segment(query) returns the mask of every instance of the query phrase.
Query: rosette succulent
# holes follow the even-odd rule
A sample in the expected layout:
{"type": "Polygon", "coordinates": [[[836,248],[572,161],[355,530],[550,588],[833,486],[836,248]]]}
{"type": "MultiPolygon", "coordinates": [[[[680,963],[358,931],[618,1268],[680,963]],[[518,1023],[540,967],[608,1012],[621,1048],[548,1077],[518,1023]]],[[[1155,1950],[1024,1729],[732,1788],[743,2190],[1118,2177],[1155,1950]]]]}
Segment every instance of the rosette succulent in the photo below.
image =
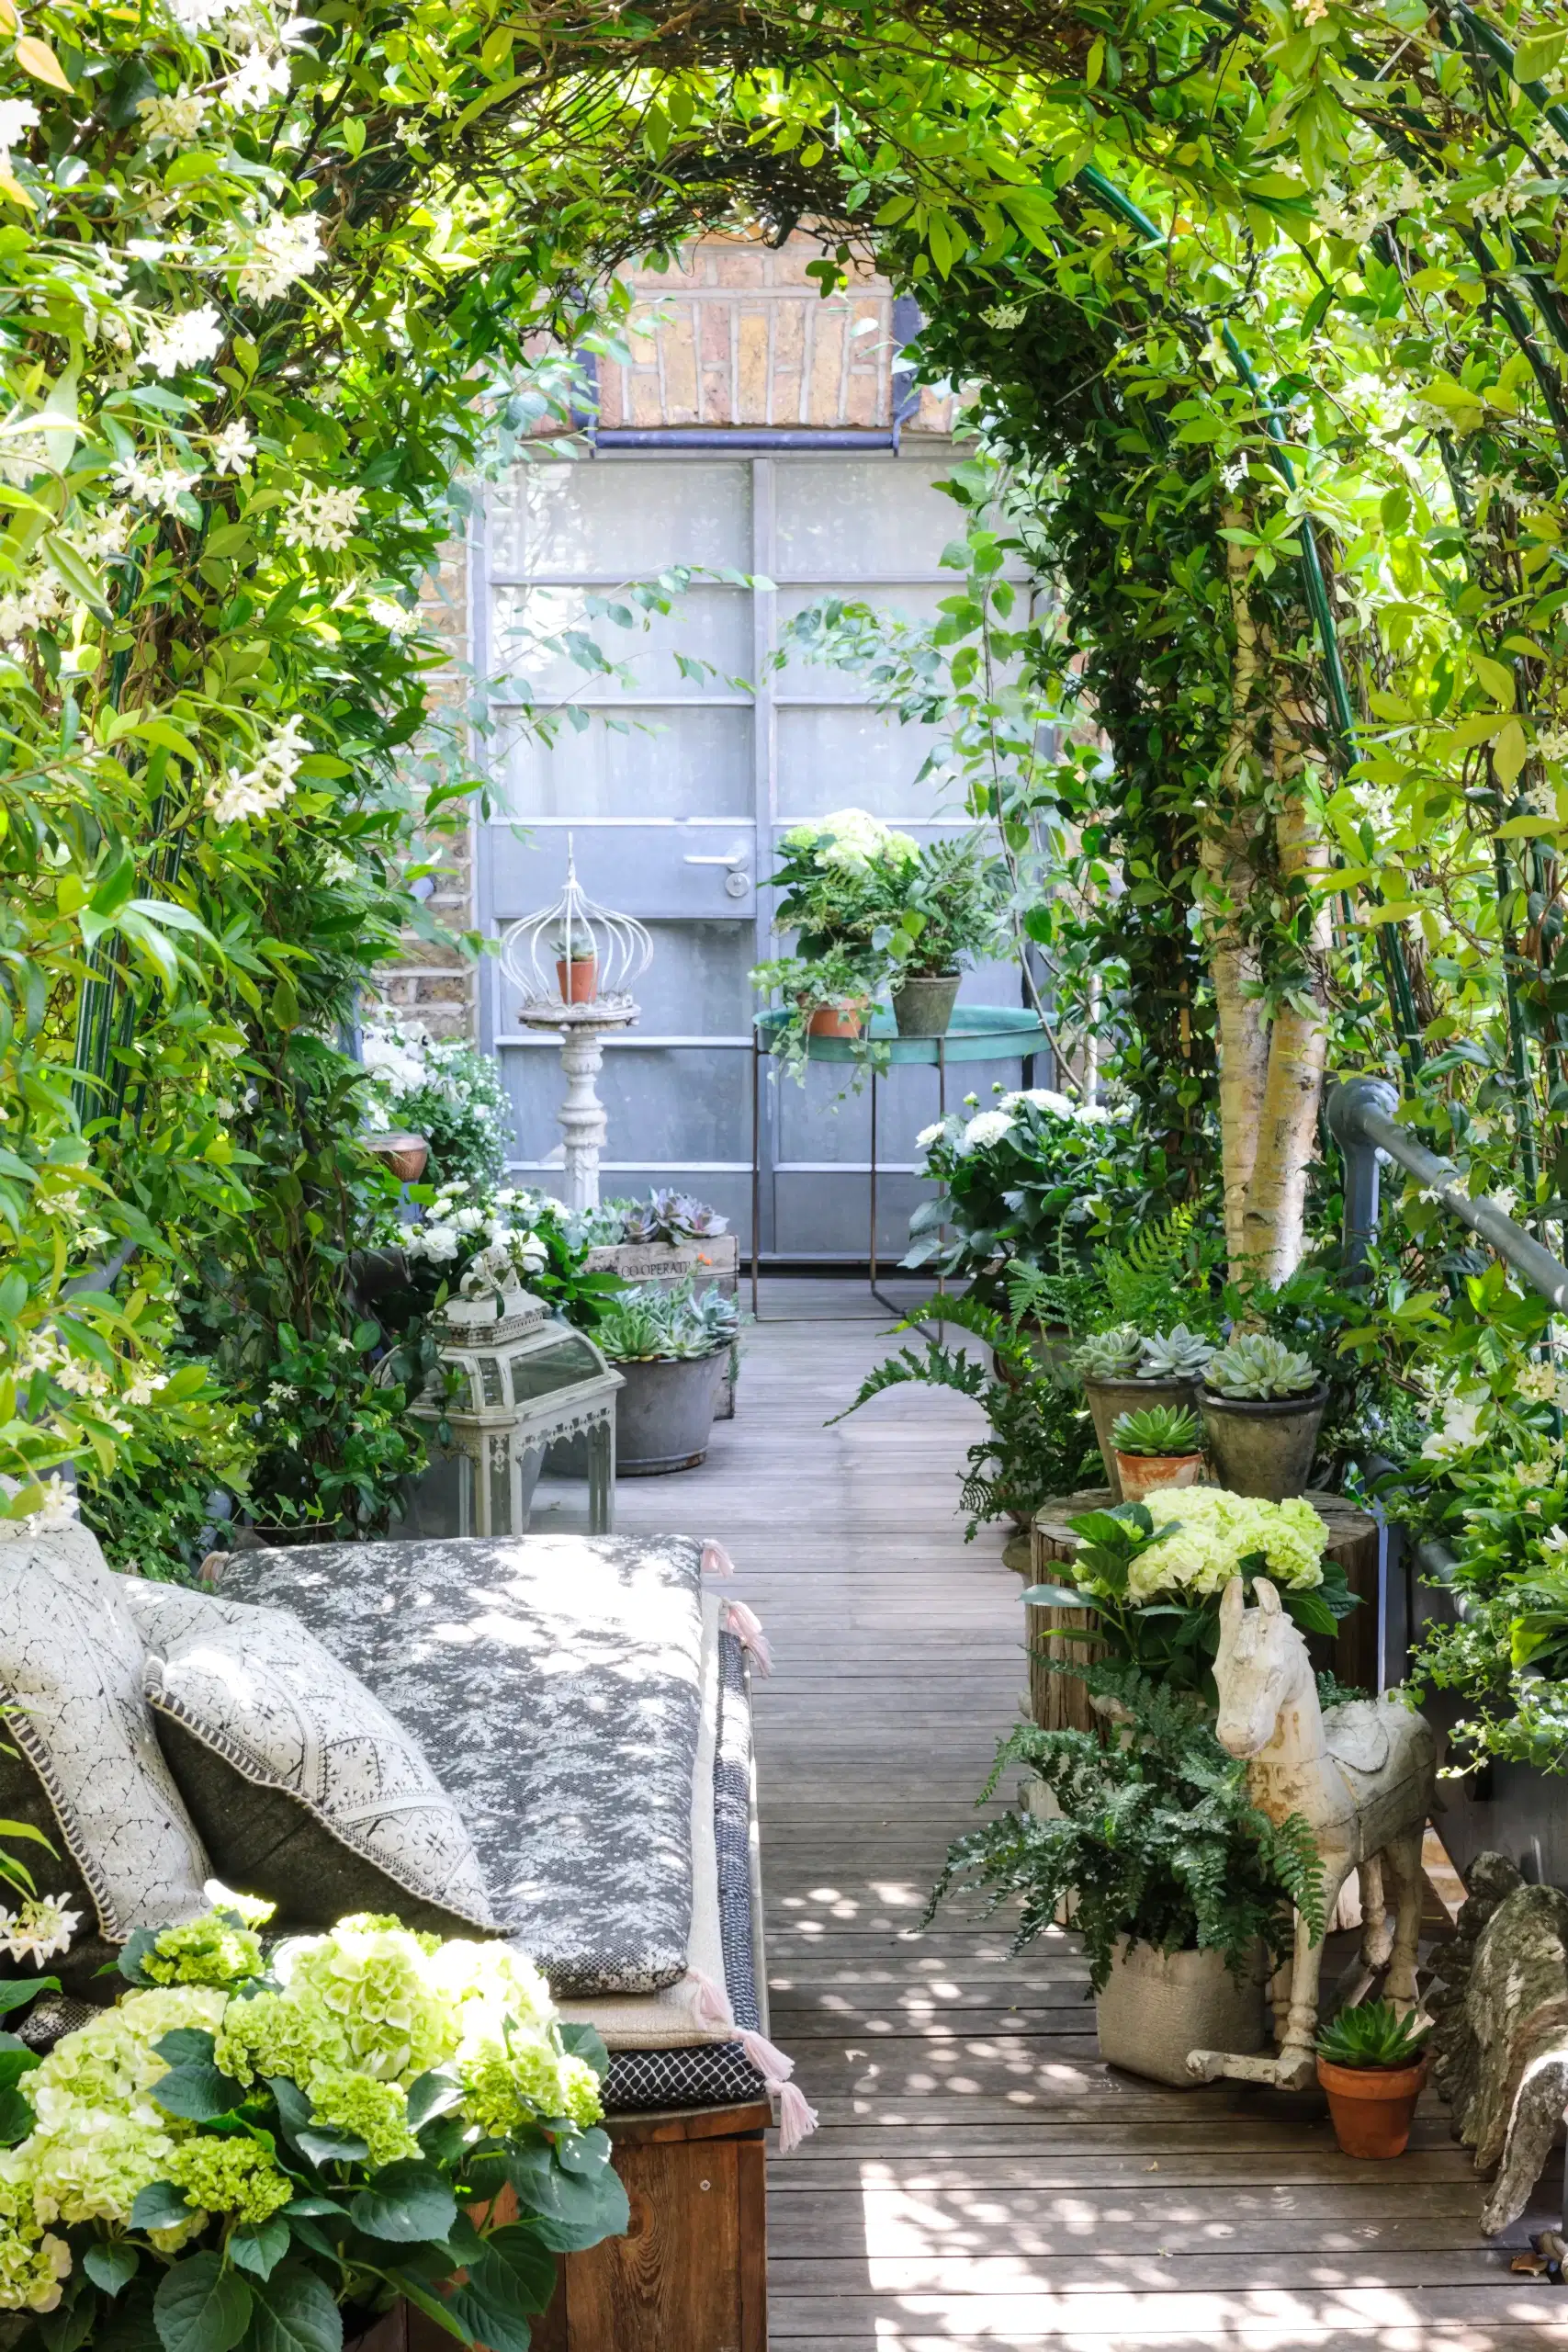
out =
{"type": "Polygon", "coordinates": [[[1215,1353],[1213,1343],[1179,1322],[1168,1332],[1153,1334],[1142,1340],[1142,1353],[1136,1367],[1136,1376],[1143,1378],[1193,1378],[1202,1374],[1215,1353]]]}
{"type": "Polygon", "coordinates": [[[1184,1408],[1156,1406],[1120,1415],[1112,1424],[1112,1436],[1116,1448],[1123,1453],[1147,1457],[1183,1456],[1200,1452],[1202,1437],[1195,1416],[1184,1408]]]}
{"type": "Polygon", "coordinates": [[[1076,1351],[1072,1360],[1074,1366],[1085,1379],[1106,1381],[1128,1379],[1135,1375],[1144,1342],[1134,1325],[1122,1325],[1090,1337],[1076,1351]]]}
{"type": "Polygon", "coordinates": [[[1269,1401],[1304,1394],[1316,1386],[1319,1375],[1310,1358],[1268,1333],[1247,1333],[1233,1338],[1226,1346],[1211,1356],[1204,1375],[1207,1386],[1217,1396],[1240,1401],[1269,1401]]]}

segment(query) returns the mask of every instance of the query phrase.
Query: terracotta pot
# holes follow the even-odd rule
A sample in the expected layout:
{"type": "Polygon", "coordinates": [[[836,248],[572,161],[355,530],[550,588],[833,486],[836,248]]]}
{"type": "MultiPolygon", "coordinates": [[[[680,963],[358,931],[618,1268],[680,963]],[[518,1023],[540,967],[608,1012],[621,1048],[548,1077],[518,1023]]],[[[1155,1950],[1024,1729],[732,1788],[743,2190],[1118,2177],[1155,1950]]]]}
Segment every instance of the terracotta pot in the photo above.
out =
{"type": "Polygon", "coordinates": [[[1113,1503],[1124,1499],[1112,1436],[1113,1424],[1122,1412],[1157,1406],[1167,1406],[1196,1412],[1200,1384],[1197,1376],[1141,1378],[1130,1376],[1104,1381],[1085,1375],[1083,1385],[1113,1503]]]}
{"type": "Polygon", "coordinates": [[[424,1173],[429,1159],[429,1142],[424,1136],[406,1132],[368,1134],[364,1138],[366,1147],[372,1154],[381,1159],[400,1182],[416,1182],[424,1173]]]}
{"type": "Polygon", "coordinates": [[[862,1034],[863,1016],[860,1011],[829,1005],[817,1008],[809,1017],[807,1033],[808,1036],[858,1039],[862,1034]]]}
{"type": "Polygon", "coordinates": [[[1327,2096],[1331,2118],[1340,2152],[1355,2159],[1389,2160],[1404,2154],[1427,2070],[1427,2059],[1404,2068],[1352,2068],[1317,2058],[1317,2077],[1327,2096]]]}
{"type": "Polygon", "coordinates": [[[558,958],[555,966],[561,1001],[573,1004],[592,1002],[595,997],[597,982],[597,957],[592,956],[581,958],[573,957],[569,965],[564,957],[558,958]]]}
{"type": "Polygon", "coordinates": [[[1150,1494],[1162,1489],[1190,1487],[1201,1482],[1205,1458],[1201,1452],[1172,1456],[1130,1454],[1116,1449],[1115,1463],[1123,1500],[1139,1501],[1150,1494]]]}

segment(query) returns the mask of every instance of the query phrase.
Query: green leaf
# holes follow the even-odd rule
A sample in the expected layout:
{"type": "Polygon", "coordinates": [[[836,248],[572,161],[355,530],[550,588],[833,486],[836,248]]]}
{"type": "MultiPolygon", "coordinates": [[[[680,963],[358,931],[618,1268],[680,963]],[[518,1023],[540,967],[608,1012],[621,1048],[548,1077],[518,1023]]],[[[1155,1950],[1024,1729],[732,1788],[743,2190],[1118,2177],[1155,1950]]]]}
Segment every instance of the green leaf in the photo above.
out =
{"type": "Polygon", "coordinates": [[[629,2208],[624,2188],[614,2169],[606,2168],[591,2177],[570,2175],[555,2165],[548,2148],[509,2150],[505,2160],[507,2176],[524,2212],[533,2216],[533,2226],[546,2246],[561,2253],[583,2250],[608,2236],[624,2233],[629,2223],[629,2208]]]}
{"type": "Polygon", "coordinates": [[[266,2280],[288,2252],[291,2234],[287,2222],[275,2217],[254,2228],[231,2232],[227,2245],[228,2259],[262,2280],[266,2280]]]}
{"type": "MultiPolygon", "coordinates": [[[[24,2007],[46,1991],[59,1991],[61,1987],[58,1976],[48,1975],[40,1977],[0,1982],[0,2016],[7,2015],[14,2009],[24,2007]]],[[[4,1312],[4,1301],[0,1298],[0,1312],[4,1312]]],[[[13,1826],[6,1824],[5,1827],[8,1833],[13,1826]]]]}
{"type": "Polygon", "coordinates": [[[1292,1589],[1283,1595],[1288,1612],[1303,1630],[1309,1633],[1332,1635],[1337,1631],[1337,1619],[1319,1592],[1303,1589],[1292,1589]]]}
{"type": "Polygon", "coordinates": [[[561,2132],[557,2138],[555,2147],[557,2162],[568,2173],[586,2177],[594,2176],[611,2164],[614,2149],[608,2134],[601,2129],[592,2128],[584,2132],[561,2132]]]}
{"type": "Polygon", "coordinates": [[[596,2029],[586,2023],[563,2022],[560,2027],[561,2041],[567,2052],[588,2064],[602,2082],[607,2075],[610,2062],[607,2048],[596,2029]]]}
{"type": "Polygon", "coordinates": [[[151,2184],[138,2194],[131,2210],[130,2226],[140,2232],[150,2232],[175,2227],[188,2220],[193,2210],[183,2191],[166,2179],[151,2184]]]}
{"type": "Polygon", "coordinates": [[[19,2088],[12,2086],[0,2090],[0,2145],[17,2146],[28,2138],[36,2126],[36,2114],[19,2088]]]}
{"type": "Polygon", "coordinates": [[[329,2288],[320,2276],[302,2263],[289,2261],[249,2290],[254,2303],[248,2352],[342,2352],[343,2332],[341,2312],[329,2288]]]}
{"type": "Polygon", "coordinates": [[[116,2297],[136,2274],[139,2265],[138,2250],[123,2241],[105,2241],[89,2245],[83,2257],[83,2267],[93,2282],[112,2298],[116,2297]]]}
{"type": "Polygon", "coordinates": [[[203,2029],[187,2027],[170,2030],[153,2046],[155,2054],[163,2058],[169,2067],[175,2068],[192,2064],[210,2066],[214,2063],[215,2035],[203,2029]]]}
{"type": "Polygon", "coordinates": [[[225,2267],[218,2253],[205,2250],[178,2262],[161,2280],[153,2301],[154,2323],[165,2352],[229,2352],[245,2332],[252,2317],[252,2290],[235,2272],[225,2267]]]}
{"type": "Polygon", "coordinates": [[[1528,36],[1517,45],[1514,60],[1514,77],[1520,85],[1540,80],[1557,69],[1568,47],[1568,35],[1560,30],[1528,36]]]}
{"type": "Polygon", "coordinates": [[[433,2069],[417,2077],[407,2093],[407,2107],[410,2128],[417,2132],[426,2123],[460,2104],[464,2094],[462,2085],[454,2077],[433,2069]]]}
{"type": "Polygon", "coordinates": [[[110,612],[102,581],[70,540],[58,532],[51,532],[45,536],[44,549],[47,560],[72,597],[89,607],[99,619],[109,619],[110,612]]]}
{"type": "Polygon", "coordinates": [[[1093,1600],[1067,1588],[1053,1584],[1040,1584],[1028,1589],[1022,1594],[1022,1600],[1032,1605],[1077,1609],[1093,1608],[1097,1605],[1093,1600]]]}
{"type": "Polygon", "coordinates": [[[375,2174],[369,2186],[352,2199],[349,2211],[355,2225],[368,2235],[401,2243],[414,2243],[443,2238],[453,2224],[457,2211],[455,2194],[438,2171],[417,2159],[405,2159],[381,2168],[375,2174]]]}
{"type": "Polygon", "coordinates": [[[363,2162],[368,2156],[368,2147],[365,2141],[353,2134],[319,2124],[288,2134],[306,2159],[314,2165],[363,2162]]]}
{"type": "Polygon", "coordinates": [[[199,2123],[231,2113],[245,2098],[244,2087],[211,2064],[197,2063],[176,2066],[152,2086],[151,2097],[165,2112],[199,2123]]]}
{"type": "Polygon", "coordinates": [[[541,2242],[534,2227],[524,2223],[510,2223],[489,2233],[484,2242],[486,2258],[502,2264],[513,2273],[524,2300],[523,2310],[539,2312],[547,2309],[554,2293],[558,2271],[557,2258],[541,2242]]]}

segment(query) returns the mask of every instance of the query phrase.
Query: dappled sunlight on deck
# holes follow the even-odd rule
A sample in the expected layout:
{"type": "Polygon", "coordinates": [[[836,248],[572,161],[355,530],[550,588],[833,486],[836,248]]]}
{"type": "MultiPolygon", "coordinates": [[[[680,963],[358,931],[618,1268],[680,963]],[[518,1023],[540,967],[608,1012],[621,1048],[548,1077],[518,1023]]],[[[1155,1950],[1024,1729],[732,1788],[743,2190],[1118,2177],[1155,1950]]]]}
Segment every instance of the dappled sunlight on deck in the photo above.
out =
{"type": "MultiPolygon", "coordinates": [[[[823,1426],[881,1352],[876,1321],[791,1319],[749,1334],[736,1421],[719,1426],[703,1471],[621,1488],[620,1525],[721,1536],[772,1638],[777,1671],[757,1697],[772,2026],[822,2120],[818,2137],[770,2172],[771,2341],[776,2352],[1512,2352],[1568,2343],[1568,2293],[1508,2270],[1539,2211],[1494,2246],[1479,2237],[1477,2185],[1429,2094],[1404,2159],[1359,2165],[1338,2154],[1321,2101],[1231,2086],[1177,2092],[1100,2065],[1084,1965],[1071,1936],[1055,1928],[1015,1958],[1006,1920],[955,1905],[919,1933],[925,1901],[949,1840],[971,1826],[997,1739],[1016,1717],[1025,1683],[1017,1578],[1001,1565],[999,1532],[964,1544],[954,1474],[976,1419],[962,1400],[904,1389],[832,1430],[823,1426]]],[[[776,1283],[763,1309],[852,1311],[860,1293],[776,1283]]]]}

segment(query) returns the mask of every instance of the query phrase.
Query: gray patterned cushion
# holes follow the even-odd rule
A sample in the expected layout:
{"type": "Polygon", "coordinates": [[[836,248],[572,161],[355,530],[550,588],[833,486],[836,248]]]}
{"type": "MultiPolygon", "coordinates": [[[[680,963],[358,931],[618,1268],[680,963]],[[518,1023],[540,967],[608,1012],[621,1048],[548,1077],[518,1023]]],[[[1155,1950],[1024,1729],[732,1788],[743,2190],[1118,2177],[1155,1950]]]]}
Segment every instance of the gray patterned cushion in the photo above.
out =
{"type": "Polygon", "coordinates": [[[95,1973],[136,1928],[191,1919],[207,1907],[203,1889],[209,1864],[160,1749],[143,1692],[144,1646],[125,1599],[127,1583],[88,1551],[84,1530],[74,1544],[10,1541],[0,1544],[0,1702],[6,1712],[0,1744],[17,1752],[0,1756],[0,1815],[29,1822],[49,1837],[59,1860],[26,1853],[41,1892],[65,1892],[84,1919],[70,1952],[51,1968],[73,1987],[103,1994],[95,1973]]]}
{"type": "Polygon", "coordinates": [[[223,1593],[289,1607],[423,1740],[460,1797],[499,1917],[562,1996],[657,1990],[685,1973],[693,1908],[691,1802],[700,1711],[700,1544],[694,1539],[536,1535],[504,1541],[474,1538],[373,1545],[310,1546],[234,1555],[222,1566],[223,1593]]]}
{"type": "Polygon", "coordinates": [[[495,1924],[472,1840],[414,1736],[289,1613],[169,1585],[133,1583],[130,1600],[148,1648],[146,1690],[175,1780],[227,1884],[270,1897],[290,1927],[326,1927],[351,1911],[394,1911],[409,1925],[449,1935],[495,1924]]]}

